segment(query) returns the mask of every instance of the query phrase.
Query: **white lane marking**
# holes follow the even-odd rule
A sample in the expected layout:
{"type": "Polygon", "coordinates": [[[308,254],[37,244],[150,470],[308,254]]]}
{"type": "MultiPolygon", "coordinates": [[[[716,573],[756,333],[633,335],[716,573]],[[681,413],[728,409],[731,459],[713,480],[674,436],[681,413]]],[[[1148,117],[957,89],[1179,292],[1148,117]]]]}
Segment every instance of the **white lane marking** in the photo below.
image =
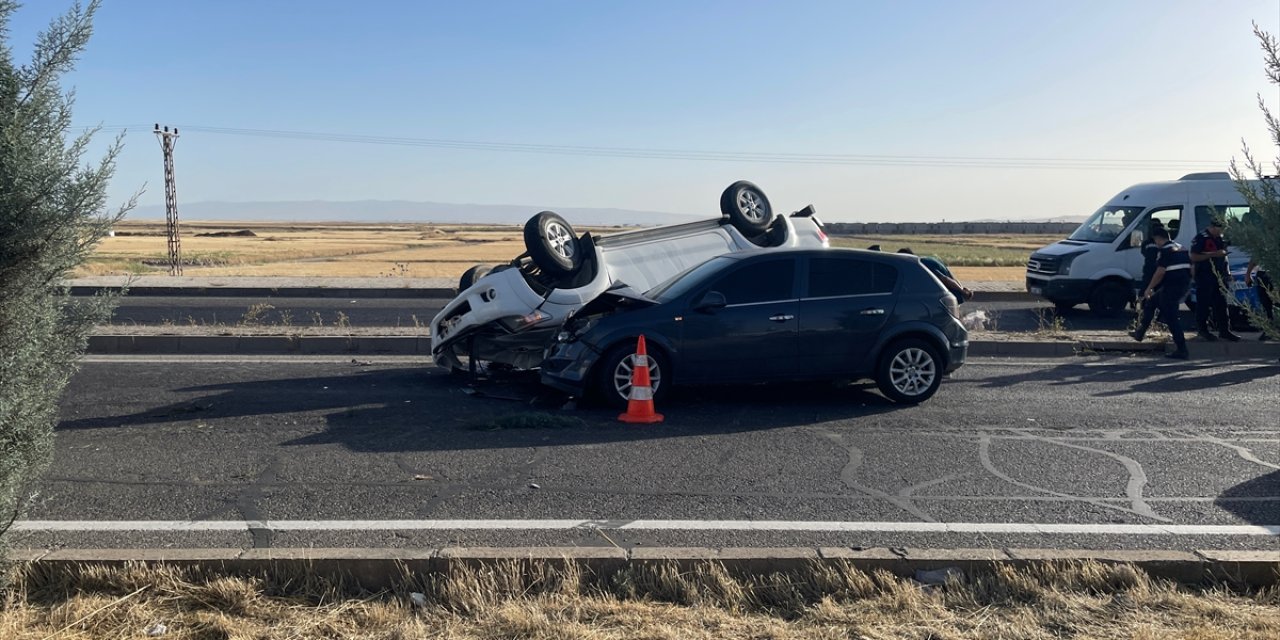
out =
{"type": "Polygon", "coordinates": [[[81,359],[81,363],[96,364],[163,364],[186,363],[213,364],[272,364],[276,363],[295,364],[350,364],[352,360],[377,364],[403,364],[407,362],[419,362],[423,364],[432,364],[431,356],[419,354],[391,355],[383,354],[378,355],[353,353],[345,355],[178,355],[86,355],[81,359]]]}
{"type": "Polygon", "coordinates": [[[132,532],[141,531],[164,532],[242,531],[265,529],[279,531],[470,530],[561,530],[582,529],[791,532],[972,533],[1005,534],[1229,536],[1280,536],[1280,525],[1233,525],[982,523],[878,522],[699,520],[497,520],[288,520],[242,521],[233,520],[175,521],[152,520],[126,521],[21,520],[14,523],[13,530],[31,532],[65,531],[132,532]]]}

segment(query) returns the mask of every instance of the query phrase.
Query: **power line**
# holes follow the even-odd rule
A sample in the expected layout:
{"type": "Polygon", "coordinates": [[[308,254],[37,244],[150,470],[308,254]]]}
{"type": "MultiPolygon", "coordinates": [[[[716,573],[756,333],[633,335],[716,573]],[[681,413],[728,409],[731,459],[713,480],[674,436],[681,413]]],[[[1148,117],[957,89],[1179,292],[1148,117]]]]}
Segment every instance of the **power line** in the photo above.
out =
{"type": "MultiPolygon", "coordinates": [[[[218,135],[356,144],[416,147],[476,151],[621,158],[841,166],[881,166],[1025,169],[1148,170],[1202,170],[1224,167],[1228,162],[1221,160],[1011,157],[795,153],[693,150],[687,149],[639,148],[498,142],[300,131],[183,125],[183,130],[218,135]]],[[[100,131],[119,131],[144,125],[102,125],[100,131]]]]}

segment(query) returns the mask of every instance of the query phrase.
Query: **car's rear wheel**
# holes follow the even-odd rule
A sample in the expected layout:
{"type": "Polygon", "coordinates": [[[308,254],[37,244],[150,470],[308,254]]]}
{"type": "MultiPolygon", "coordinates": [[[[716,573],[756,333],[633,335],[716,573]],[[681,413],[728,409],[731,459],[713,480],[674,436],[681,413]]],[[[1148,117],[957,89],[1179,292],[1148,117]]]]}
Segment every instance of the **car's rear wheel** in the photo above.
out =
{"type": "MultiPolygon", "coordinates": [[[[599,398],[609,405],[618,408],[625,408],[630,397],[633,371],[639,365],[634,340],[614,347],[599,362],[595,371],[595,389],[599,398]]],[[[650,388],[655,402],[666,397],[669,389],[669,360],[660,348],[649,347],[647,356],[649,363],[650,388]]]]}
{"type": "Polygon", "coordinates": [[[720,201],[721,211],[740,232],[749,237],[763,233],[767,230],[774,217],[770,203],[762,191],[753,183],[746,181],[739,181],[730,185],[722,194],[720,201]]]}
{"type": "Polygon", "coordinates": [[[491,267],[487,265],[475,265],[464,272],[460,278],[458,289],[459,293],[469,288],[479,279],[491,271],[491,267]]]}
{"type": "Polygon", "coordinates": [[[526,249],[535,264],[543,271],[553,276],[572,275],[581,265],[582,258],[577,236],[572,226],[559,215],[549,211],[544,211],[529,219],[524,226],[524,238],[526,249]]]}
{"type": "Polygon", "coordinates": [[[901,404],[916,404],[929,399],[939,388],[943,374],[943,364],[936,347],[927,341],[915,337],[893,342],[882,354],[877,367],[876,383],[881,392],[893,402],[901,404]]]}

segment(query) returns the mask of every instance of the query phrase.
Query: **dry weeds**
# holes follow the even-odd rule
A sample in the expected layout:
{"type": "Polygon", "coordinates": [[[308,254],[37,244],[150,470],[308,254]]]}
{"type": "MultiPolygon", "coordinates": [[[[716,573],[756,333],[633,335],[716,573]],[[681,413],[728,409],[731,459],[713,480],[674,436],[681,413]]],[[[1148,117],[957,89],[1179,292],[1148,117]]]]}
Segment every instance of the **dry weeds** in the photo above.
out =
{"type": "Polygon", "coordinates": [[[1153,579],[1131,566],[1084,563],[1017,569],[1005,565],[933,588],[881,572],[866,573],[841,564],[814,564],[803,572],[734,576],[721,565],[636,565],[604,578],[569,565],[515,561],[479,569],[458,569],[450,575],[404,575],[392,589],[371,593],[311,575],[259,575],[232,577],[190,568],[132,566],[118,569],[84,566],[70,571],[28,566],[0,601],[0,637],[13,640],[136,638],[163,623],[166,638],[199,639],[228,638],[387,638],[673,639],[729,638],[810,639],[980,639],[1117,638],[1200,640],[1272,639],[1280,636],[1280,592],[1274,589],[1252,592],[1233,591],[1223,586],[1194,588],[1153,579]],[[425,597],[421,607],[411,602],[414,591],[425,597]]]}
{"type": "MultiPolygon", "coordinates": [[[[397,277],[419,278],[438,277],[456,278],[473,264],[503,264],[524,251],[520,226],[322,223],[202,222],[183,222],[182,250],[185,276],[397,277]],[[200,234],[251,230],[255,235],[214,237],[200,234]]],[[[861,247],[880,242],[888,250],[910,245],[920,254],[936,254],[954,268],[962,281],[1020,281],[1024,276],[1022,267],[1030,251],[1052,240],[1037,236],[839,236],[832,239],[833,245],[861,247]]],[[[104,239],[88,262],[72,275],[77,276],[167,273],[167,243],[164,223],[127,221],[116,228],[116,236],[104,239]]],[[[600,234],[610,229],[592,229],[600,234]]]]}

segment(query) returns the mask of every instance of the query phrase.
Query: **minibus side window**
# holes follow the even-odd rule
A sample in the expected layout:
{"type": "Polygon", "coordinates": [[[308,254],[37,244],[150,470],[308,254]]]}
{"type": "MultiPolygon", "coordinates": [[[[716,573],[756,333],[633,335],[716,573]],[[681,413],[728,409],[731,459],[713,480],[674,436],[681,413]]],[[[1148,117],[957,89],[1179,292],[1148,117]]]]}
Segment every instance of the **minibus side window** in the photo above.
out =
{"type": "Polygon", "coordinates": [[[1228,225],[1239,222],[1250,209],[1248,205],[1200,205],[1195,208],[1197,233],[1204,230],[1215,215],[1223,217],[1228,225]]]}
{"type": "Polygon", "coordinates": [[[1123,250],[1139,248],[1149,237],[1151,227],[1157,222],[1170,232],[1170,237],[1176,237],[1181,218],[1182,207],[1166,207],[1153,209],[1146,214],[1133,229],[1128,242],[1120,246],[1118,250],[1123,250]]]}

